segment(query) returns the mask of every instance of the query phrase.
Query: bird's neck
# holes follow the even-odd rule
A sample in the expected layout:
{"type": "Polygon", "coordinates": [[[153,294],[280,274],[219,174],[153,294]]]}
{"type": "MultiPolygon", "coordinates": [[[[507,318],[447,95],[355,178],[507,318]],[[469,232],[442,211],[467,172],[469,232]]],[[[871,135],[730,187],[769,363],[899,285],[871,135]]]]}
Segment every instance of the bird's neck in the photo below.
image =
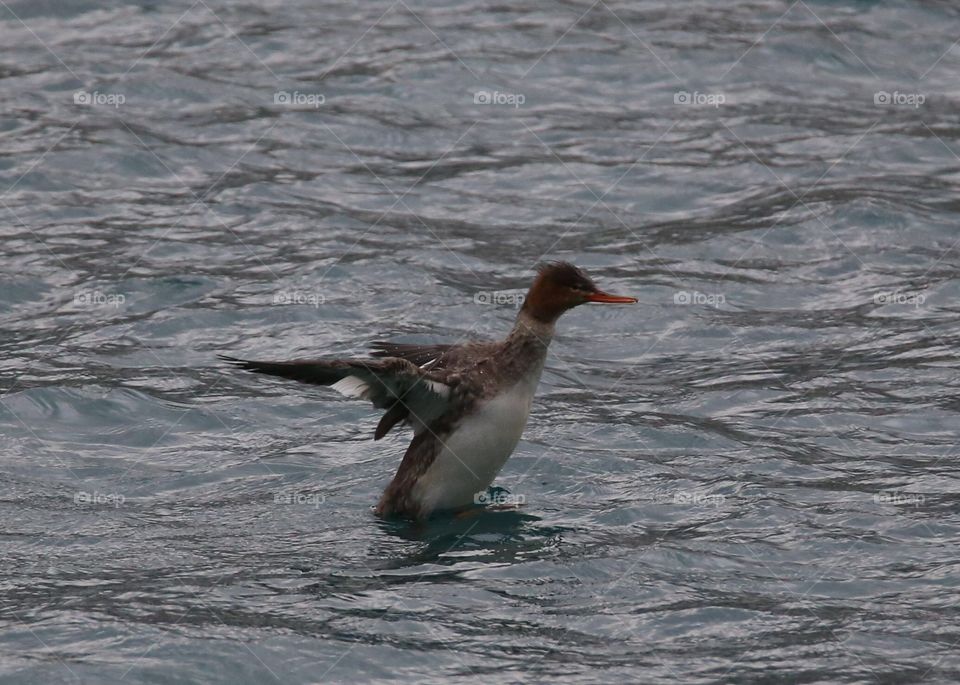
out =
{"type": "Polygon", "coordinates": [[[505,375],[513,378],[518,383],[528,383],[531,389],[531,394],[536,387],[546,360],[547,350],[554,333],[554,324],[541,321],[521,311],[512,330],[504,341],[498,362],[505,375]]]}
{"type": "Polygon", "coordinates": [[[554,321],[546,322],[532,316],[528,311],[522,309],[519,313],[514,326],[507,338],[507,346],[513,346],[537,348],[541,348],[544,354],[551,341],[555,331],[554,321]]]}

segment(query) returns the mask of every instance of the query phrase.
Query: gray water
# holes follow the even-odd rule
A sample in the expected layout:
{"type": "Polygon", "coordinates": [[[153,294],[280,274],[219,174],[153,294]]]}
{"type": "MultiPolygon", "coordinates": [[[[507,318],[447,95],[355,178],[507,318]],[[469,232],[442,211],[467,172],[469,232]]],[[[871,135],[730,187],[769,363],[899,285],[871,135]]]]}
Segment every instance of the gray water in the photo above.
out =
{"type": "Polygon", "coordinates": [[[7,683],[318,683],[329,682],[948,683],[960,680],[957,469],[960,122],[958,8],[946,2],[573,2],[527,6],[501,3],[117,2],[16,0],[0,5],[0,346],[0,460],[0,681],[7,683]],[[421,525],[377,521],[370,509],[397,467],[409,433],[371,441],[376,413],[329,390],[246,374],[218,364],[216,353],[261,358],[362,355],[374,340],[448,341],[504,335],[537,261],[564,258],[585,267],[606,290],[640,297],[633,307],[581,307],[562,319],[524,438],[496,481],[520,507],[421,525]]]}

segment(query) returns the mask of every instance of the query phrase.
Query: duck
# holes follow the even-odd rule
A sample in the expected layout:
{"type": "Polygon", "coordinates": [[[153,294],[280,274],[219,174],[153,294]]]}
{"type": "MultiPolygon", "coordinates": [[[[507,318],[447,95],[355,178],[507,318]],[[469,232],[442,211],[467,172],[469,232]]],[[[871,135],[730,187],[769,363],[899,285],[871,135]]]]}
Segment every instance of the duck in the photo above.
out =
{"type": "Polygon", "coordinates": [[[609,294],[599,289],[585,271],[566,261],[540,264],[510,332],[499,341],[471,341],[458,344],[411,344],[385,341],[372,343],[371,359],[296,359],[288,361],[262,361],[219,355],[222,360],[240,369],[314,385],[328,386],[348,397],[366,400],[383,413],[373,433],[374,440],[380,440],[398,425],[411,427],[413,435],[396,472],[373,510],[382,518],[404,518],[422,521],[436,514],[464,512],[485,501],[487,490],[515,449],[524,431],[558,319],[567,311],[584,304],[636,304],[636,297],[609,294]]]}

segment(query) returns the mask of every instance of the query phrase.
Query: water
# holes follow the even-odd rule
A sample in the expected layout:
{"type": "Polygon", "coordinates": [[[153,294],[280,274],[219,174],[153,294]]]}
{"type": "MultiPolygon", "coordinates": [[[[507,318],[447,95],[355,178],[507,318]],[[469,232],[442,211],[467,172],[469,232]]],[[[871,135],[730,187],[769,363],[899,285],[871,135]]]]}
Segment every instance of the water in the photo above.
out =
{"type": "Polygon", "coordinates": [[[0,678],[4,683],[637,682],[950,683],[960,678],[957,439],[958,245],[957,9],[951,3],[587,2],[546,5],[382,3],[18,2],[0,8],[3,119],[0,131],[2,526],[0,678]],[[369,510],[395,469],[409,434],[371,441],[376,414],[331,392],[234,371],[215,361],[218,352],[262,358],[363,353],[374,339],[452,341],[504,334],[535,262],[565,258],[586,267],[605,289],[639,296],[635,307],[583,307],[563,317],[524,439],[496,482],[524,506],[425,526],[379,522],[369,510]]]}

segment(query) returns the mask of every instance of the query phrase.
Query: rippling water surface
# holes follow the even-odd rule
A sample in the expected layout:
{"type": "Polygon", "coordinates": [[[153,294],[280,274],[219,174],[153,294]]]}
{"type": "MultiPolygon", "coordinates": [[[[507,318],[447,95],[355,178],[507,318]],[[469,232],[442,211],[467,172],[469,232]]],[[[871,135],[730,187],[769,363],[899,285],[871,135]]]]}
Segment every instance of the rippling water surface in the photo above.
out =
{"type": "Polygon", "coordinates": [[[2,483],[0,490],[0,680],[13,683],[636,682],[950,683],[960,679],[957,470],[960,121],[958,9],[946,2],[569,2],[526,6],[500,3],[112,2],[9,0],[0,7],[0,268],[2,483]],[[497,482],[524,505],[424,526],[379,522],[369,509],[395,469],[408,434],[371,442],[375,414],[329,391],[225,370],[216,353],[276,358],[362,353],[374,339],[453,341],[503,335],[538,259],[574,260],[611,291],[638,295],[635,307],[583,307],[562,319],[527,431],[497,482]]]}

